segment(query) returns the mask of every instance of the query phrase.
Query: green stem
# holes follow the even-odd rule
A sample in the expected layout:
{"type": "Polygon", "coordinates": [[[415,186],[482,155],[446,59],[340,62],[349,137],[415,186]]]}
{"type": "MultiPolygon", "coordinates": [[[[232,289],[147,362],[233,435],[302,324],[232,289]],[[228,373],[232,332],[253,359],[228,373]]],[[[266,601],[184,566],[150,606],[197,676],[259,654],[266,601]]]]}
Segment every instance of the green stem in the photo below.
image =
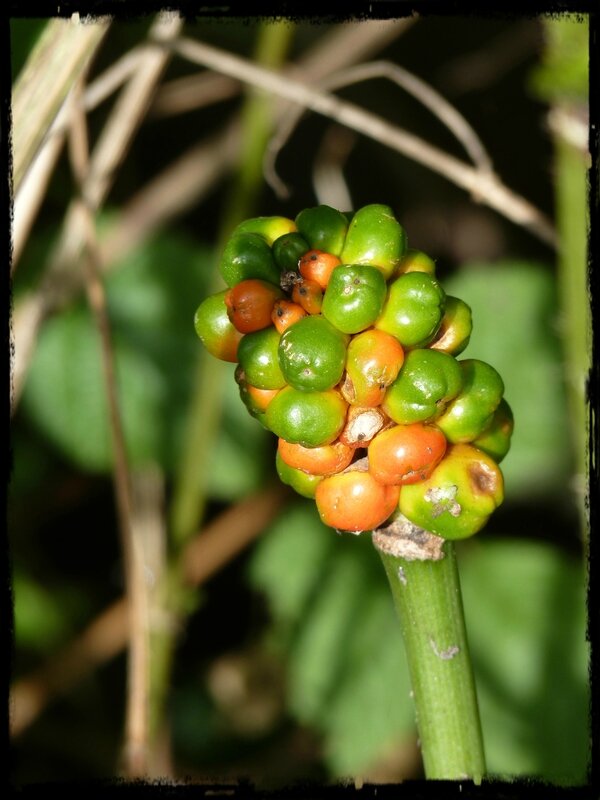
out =
{"type": "MultiPolygon", "coordinates": [[[[189,415],[185,442],[176,479],[171,514],[172,541],[180,551],[196,530],[205,508],[207,479],[210,473],[210,461],[222,408],[222,387],[227,371],[226,367],[207,354],[201,354],[199,358],[189,415]]],[[[242,111],[243,134],[239,165],[223,216],[216,250],[221,251],[233,228],[253,212],[262,183],[262,162],[265,149],[273,126],[272,99],[256,92],[249,92],[242,111]]],[[[258,30],[255,52],[256,63],[276,68],[284,61],[294,28],[290,23],[264,22],[258,30]]],[[[213,292],[222,288],[218,275],[212,277],[213,292]]]]}
{"type": "Polygon", "coordinates": [[[562,330],[564,363],[576,472],[581,477],[577,499],[583,530],[586,531],[586,516],[584,496],[584,477],[586,473],[587,419],[586,394],[586,381],[590,367],[590,343],[591,339],[587,265],[587,170],[586,155],[556,134],[555,139],[556,212],[561,244],[558,275],[559,295],[562,314],[562,330]]]}
{"type": "MultiPolygon", "coordinates": [[[[430,779],[471,779],[480,784],[486,770],[483,744],[475,686],[469,654],[458,573],[453,543],[439,541],[438,557],[431,558],[431,552],[422,554],[423,560],[414,560],[383,551],[375,534],[374,542],[384,564],[401,626],[411,679],[418,731],[426,777],[430,779]]],[[[432,534],[421,531],[419,536],[437,540],[432,534]]]]}

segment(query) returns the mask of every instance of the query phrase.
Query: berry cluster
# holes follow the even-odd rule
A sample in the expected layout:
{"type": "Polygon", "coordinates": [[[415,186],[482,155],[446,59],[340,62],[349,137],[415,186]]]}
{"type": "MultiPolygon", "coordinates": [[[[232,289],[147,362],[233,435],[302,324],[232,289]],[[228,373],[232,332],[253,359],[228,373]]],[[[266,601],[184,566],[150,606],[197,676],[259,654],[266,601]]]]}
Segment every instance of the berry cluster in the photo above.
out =
{"type": "Polygon", "coordinates": [[[501,378],[494,368],[481,360],[456,358],[467,346],[471,332],[471,309],[460,299],[447,295],[435,277],[435,264],[425,253],[407,248],[406,233],[387,205],[371,204],[350,215],[324,205],[304,210],[293,220],[281,217],[251,218],[237,227],[224,250],[219,269],[228,289],[206,298],[195,313],[196,334],[212,355],[238,364],[235,375],[242,399],[250,413],[278,437],[277,468],[280,478],[303,496],[314,497],[323,522],[335,529],[356,532],[377,528],[397,514],[446,539],[460,539],[476,533],[503,499],[503,480],[498,464],[509,450],[513,421],[501,378]]]}

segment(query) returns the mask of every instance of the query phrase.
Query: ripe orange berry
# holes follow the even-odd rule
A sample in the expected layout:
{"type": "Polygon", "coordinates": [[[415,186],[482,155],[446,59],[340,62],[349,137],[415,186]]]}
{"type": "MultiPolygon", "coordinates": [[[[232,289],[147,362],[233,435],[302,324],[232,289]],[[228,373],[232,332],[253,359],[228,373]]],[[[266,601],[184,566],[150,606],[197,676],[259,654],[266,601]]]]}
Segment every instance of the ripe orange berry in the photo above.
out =
{"type": "Polygon", "coordinates": [[[366,530],[371,530],[380,526],[387,520],[397,507],[401,487],[381,484],[368,472],[356,470],[325,477],[317,487],[315,497],[318,511],[323,523],[333,528],[357,533],[366,530]]]}
{"type": "Polygon", "coordinates": [[[341,387],[342,393],[347,402],[356,405],[372,407],[377,406],[382,402],[387,388],[394,382],[404,362],[404,351],[401,345],[393,336],[377,329],[371,328],[354,336],[348,346],[345,379],[341,387]]]}
{"type": "Polygon", "coordinates": [[[275,301],[283,296],[282,290],[277,286],[266,281],[255,279],[247,279],[238,283],[225,293],[225,302],[229,319],[238,331],[245,334],[257,331],[270,326],[272,322],[271,315],[275,301]]]}
{"type": "Polygon", "coordinates": [[[272,399],[278,394],[279,389],[261,389],[250,384],[246,383],[246,389],[250,400],[254,408],[260,411],[266,411],[267,408],[272,399]]]}
{"type": "Polygon", "coordinates": [[[396,425],[378,434],[370,443],[368,452],[369,458],[369,470],[378,482],[391,485],[404,485],[414,483],[428,479],[445,454],[447,442],[443,433],[435,427],[421,423],[415,423],[408,425],[396,425]]]}
{"type": "Polygon", "coordinates": [[[299,261],[299,273],[306,279],[315,281],[324,290],[326,289],[332,272],[341,262],[337,256],[320,250],[310,250],[301,257],[299,261]]]}
{"type": "Polygon", "coordinates": [[[308,279],[303,279],[295,283],[292,293],[292,300],[299,305],[309,314],[320,314],[323,300],[323,291],[320,285],[316,281],[308,279]]]}
{"type": "Polygon", "coordinates": [[[305,447],[299,444],[288,442],[280,437],[278,444],[278,452],[282,460],[289,466],[303,471],[313,475],[330,475],[339,472],[347,467],[352,460],[354,452],[353,448],[338,441],[328,445],[310,448],[305,447]]]}
{"type": "Polygon", "coordinates": [[[305,316],[307,312],[299,304],[283,299],[275,301],[271,316],[272,321],[277,331],[281,334],[289,327],[300,319],[305,316]]]}

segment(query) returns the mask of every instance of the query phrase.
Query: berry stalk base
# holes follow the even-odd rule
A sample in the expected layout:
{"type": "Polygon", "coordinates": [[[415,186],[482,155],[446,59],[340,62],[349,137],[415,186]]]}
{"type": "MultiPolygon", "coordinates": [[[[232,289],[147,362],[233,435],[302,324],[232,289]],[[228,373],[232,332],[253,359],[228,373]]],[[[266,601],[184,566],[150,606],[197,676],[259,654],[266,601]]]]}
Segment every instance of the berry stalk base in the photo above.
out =
{"type": "Polygon", "coordinates": [[[381,557],[391,587],[394,603],[400,620],[411,679],[422,756],[427,779],[471,780],[480,784],[486,768],[475,686],[468,649],[459,579],[453,543],[422,530],[401,517],[390,525],[373,532],[373,542],[381,557]]]}

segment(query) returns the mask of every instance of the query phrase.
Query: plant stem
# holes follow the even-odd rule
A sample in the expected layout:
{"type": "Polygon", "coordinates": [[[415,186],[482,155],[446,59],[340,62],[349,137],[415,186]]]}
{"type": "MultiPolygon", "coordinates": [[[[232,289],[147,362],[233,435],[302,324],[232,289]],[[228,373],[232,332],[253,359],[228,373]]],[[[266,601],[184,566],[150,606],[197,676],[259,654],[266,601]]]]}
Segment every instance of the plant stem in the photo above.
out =
{"type": "Polygon", "coordinates": [[[409,524],[409,532],[401,535],[411,539],[412,551],[415,540],[426,540],[437,545],[435,551],[426,548],[416,559],[413,552],[407,554],[409,558],[393,554],[381,541],[381,532],[374,532],[374,544],[382,559],[400,620],[411,679],[418,731],[426,777],[430,779],[471,779],[480,784],[485,772],[485,759],[475,686],[468,649],[458,571],[453,545],[409,524]]]}

